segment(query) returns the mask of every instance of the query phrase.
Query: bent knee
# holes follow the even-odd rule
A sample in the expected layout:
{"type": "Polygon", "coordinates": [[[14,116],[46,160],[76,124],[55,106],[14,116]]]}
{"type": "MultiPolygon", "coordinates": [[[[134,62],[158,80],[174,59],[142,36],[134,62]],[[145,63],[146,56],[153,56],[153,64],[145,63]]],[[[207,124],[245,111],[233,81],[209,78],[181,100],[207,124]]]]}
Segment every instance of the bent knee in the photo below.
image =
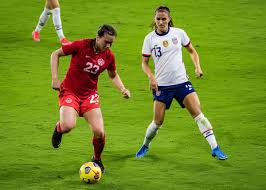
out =
{"type": "Polygon", "coordinates": [[[76,123],[72,121],[73,122],[63,122],[61,123],[60,121],[60,126],[62,130],[62,131],[66,133],[70,131],[74,128],[75,128],[76,124],[76,123]]]}
{"type": "Polygon", "coordinates": [[[94,128],[93,131],[94,136],[98,138],[101,138],[105,136],[105,133],[103,128],[94,128]]]}

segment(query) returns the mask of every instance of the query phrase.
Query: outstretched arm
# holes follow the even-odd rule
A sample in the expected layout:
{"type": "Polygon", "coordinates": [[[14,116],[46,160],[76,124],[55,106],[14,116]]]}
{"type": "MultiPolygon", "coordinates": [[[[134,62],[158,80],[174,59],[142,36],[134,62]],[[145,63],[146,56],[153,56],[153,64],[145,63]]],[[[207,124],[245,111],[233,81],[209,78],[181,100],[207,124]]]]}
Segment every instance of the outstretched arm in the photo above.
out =
{"type": "Polygon", "coordinates": [[[60,49],[58,49],[53,52],[52,52],[50,61],[51,69],[52,84],[52,88],[55,90],[59,90],[60,88],[61,83],[59,79],[58,78],[58,71],[59,61],[59,57],[63,56],[65,55],[61,47],[60,49]]]}
{"type": "Polygon", "coordinates": [[[153,90],[158,91],[158,84],[156,79],[152,71],[151,70],[150,66],[148,65],[149,59],[149,57],[147,57],[143,56],[142,59],[142,68],[145,74],[148,76],[150,85],[150,89],[153,90]]]}
{"type": "Polygon", "coordinates": [[[131,97],[130,91],[127,89],[125,87],[121,79],[120,78],[120,77],[116,71],[112,71],[108,70],[108,74],[114,85],[119,89],[125,99],[126,97],[127,99],[131,97]]]}
{"type": "Polygon", "coordinates": [[[199,58],[197,51],[195,50],[191,43],[187,46],[186,45],[186,49],[187,49],[189,53],[193,63],[195,67],[195,71],[196,77],[200,77],[203,76],[203,73],[201,69],[199,58]]]}

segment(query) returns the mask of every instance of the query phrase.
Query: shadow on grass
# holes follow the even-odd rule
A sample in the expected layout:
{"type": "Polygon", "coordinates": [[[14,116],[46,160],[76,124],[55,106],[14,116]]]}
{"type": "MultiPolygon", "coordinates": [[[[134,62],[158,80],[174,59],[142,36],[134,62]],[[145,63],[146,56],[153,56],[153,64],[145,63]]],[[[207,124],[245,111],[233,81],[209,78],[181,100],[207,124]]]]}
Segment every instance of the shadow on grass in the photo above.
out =
{"type": "Polygon", "coordinates": [[[159,161],[163,158],[161,158],[157,155],[151,154],[147,154],[145,157],[141,158],[136,158],[135,153],[136,152],[133,152],[129,154],[127,150],[123,151],[115,152],[110,153],[110,155],[106,155],[107,158],[108,156],[108,160],[113,162],[117,162],[117,161],[121,163],[121,162],[130,160],[133,161],[139,161],[141,162],[146,161],[144,162],[149,161],[159,161]],[[124,155],[123,153],[124,151],[124,155]]]}

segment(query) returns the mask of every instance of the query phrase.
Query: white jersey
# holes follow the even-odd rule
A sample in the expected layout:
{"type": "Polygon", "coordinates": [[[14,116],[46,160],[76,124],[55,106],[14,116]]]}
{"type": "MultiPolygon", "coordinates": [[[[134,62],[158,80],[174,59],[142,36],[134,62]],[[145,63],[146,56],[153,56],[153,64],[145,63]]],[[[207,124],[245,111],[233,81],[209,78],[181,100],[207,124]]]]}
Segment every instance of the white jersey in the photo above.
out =
{"type": "Polygon", "coordinates": [[[159,86],[167,86],[179,84],[183,83],[188,81],[188,77],[186,71],[183,61],[182,54],[182,47],[190,45],[190,40],[185,31],[181,29],[177,28],[170,27],[167,33],[163,34],[159,34],[155,31],[151,32],[145,37],[142,50],[142,55],[147,57],[152,55],[154,61],[155,67],[155,76],[159,86]]]}

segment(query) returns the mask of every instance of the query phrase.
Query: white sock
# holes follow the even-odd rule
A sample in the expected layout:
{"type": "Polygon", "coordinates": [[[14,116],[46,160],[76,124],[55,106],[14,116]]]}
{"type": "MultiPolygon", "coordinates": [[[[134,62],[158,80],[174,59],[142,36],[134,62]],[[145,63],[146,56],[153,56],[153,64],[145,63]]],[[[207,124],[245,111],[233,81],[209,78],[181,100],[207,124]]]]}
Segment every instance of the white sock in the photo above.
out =
{"type": "Polygon", "coordinates": [[[60,9],[59,7],[54,9],[53,8],[52,13],[54,26],[56,31],[59,38],[60,39],[64,38],[65,37],[63,33],[62,24],[60,14],[60,9]]]}
{"type": "Polygon", "coordinates": [[[40,32],[44,25],[45,25],[51,14],[51,11],[49,9],[45,8],[44,9],[41,15],[40,16],[39,21],[35,29],[36,32],[40,32]]]}
{"type": "Polygon", "coordinates": [[[148,147],[149,147],[152,140],[156,135],[158,133],[158,129],[162,126],[157,126],[153,120],[148,127],[146,131],[146,136],[145,134],[144,142],[143,144],[148,147]]]}
{"type": "Polygon", "coordinates": [[[214,133],[212,129],[212,127],[209,121],[203,114],[204,113],[200,113],[199,115],[194,118],[194,119],[196,122],[198,126],[200,131],[208,142],[211,147],[211,149],[213,149],[217,147],[217,143],[214,133]]]}

